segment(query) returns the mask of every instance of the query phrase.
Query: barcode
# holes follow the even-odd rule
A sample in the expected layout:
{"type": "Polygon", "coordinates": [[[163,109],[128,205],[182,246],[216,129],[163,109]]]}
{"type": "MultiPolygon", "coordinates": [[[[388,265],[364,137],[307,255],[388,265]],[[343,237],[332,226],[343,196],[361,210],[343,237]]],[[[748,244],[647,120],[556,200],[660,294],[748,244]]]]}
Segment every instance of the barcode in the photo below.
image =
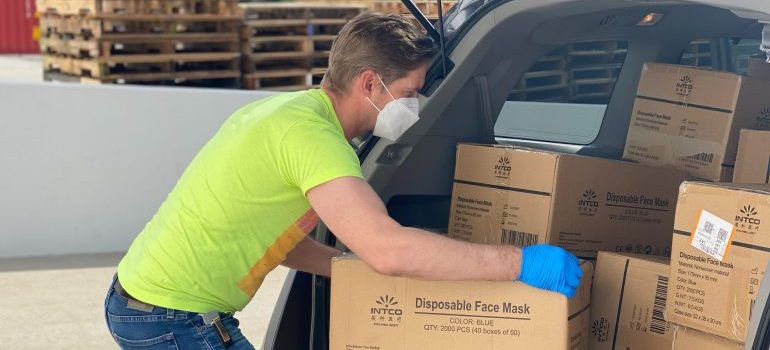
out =
{"type": "Polygon", "coordinates": [[[502,232],[501,237],[501,243],[515,246],[522,247],[533,245],[538,243],[538,235],[530,233],[513,230],[501,229],[502,232]]]}
{"type": "Polygon", "coordinates": [[[712,234],[714,225],[712,222],[708,221],[707,220],[704,224],[703,230],[707,233],[712,234]]]}
{"type": "Polygon", "coordinates": [[[710,163],[712,163],[714,158],[714,153],[701,153],[687,157],[698,161],[700,161],[710,163]]]}
{"type": "Polygon", "coordinates": [[[668,325],[664,318],[664,315],[666,307],[666,302],[669,278],[664,276],[657,276],[657,284],[651,323],[650,330],[655,333],[662,335],[666,332],[668,325]]]}
{"type": "Polygon", "coordinates": [[[718,240],[722,242],[725,242],[727,239],[728,232],[722,228],[719,228],[718,235],[718,240]]]}

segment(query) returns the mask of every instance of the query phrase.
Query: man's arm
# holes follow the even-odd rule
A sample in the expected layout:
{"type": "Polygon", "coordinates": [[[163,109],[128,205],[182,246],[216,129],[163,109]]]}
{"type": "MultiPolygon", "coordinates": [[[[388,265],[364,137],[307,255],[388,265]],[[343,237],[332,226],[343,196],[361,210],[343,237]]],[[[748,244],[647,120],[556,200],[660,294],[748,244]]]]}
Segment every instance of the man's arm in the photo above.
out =
{"type": "Polygon", "coordinates": [[[435,280],[517,280],[521,270],[522,250],[512,246],[497,246],[466,243],[451,239],[419,229],[404,227],[388,216],[385,206],[370,186],[360,178],[342,177],[309,189],[307,196],[311,204],[321,219],[350,249],[375,270],[383,274],[435,280]]]}
{"type": "Polygon", "coordinates": [[[292,251],[288,253],[286,260],[281,265],[301,271],[329,277],[331,273],[331,262],[332,258],[341,254],[340,250],[327,246],[318,242],[310,237],[307,237],[297,245],[292,251]]]}

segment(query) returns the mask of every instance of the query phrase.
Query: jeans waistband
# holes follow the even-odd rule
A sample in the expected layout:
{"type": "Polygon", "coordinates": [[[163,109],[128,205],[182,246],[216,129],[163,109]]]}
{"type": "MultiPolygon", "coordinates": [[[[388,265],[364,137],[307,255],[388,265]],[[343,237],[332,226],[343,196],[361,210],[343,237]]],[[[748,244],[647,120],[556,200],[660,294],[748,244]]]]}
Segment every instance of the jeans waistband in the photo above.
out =
{"type": "MultiPolygon", "coordinates": [[[[137,299],[129,294],[121,285],[119,279],[116,274],[112,287],[117,294],[128,300],[128,307],[134,309],[142,311],[150,312],[155,309],[165,309],[169,313],[178,314],[183,313],[192,316],[198,315],[202,316],[206,313],[200,313],[182,310],[168,308],[147,303],[137,299]]],[[[218,312],[221,318],[230,317],[234,315],[234,313],[228,312],[218,312]]]]}

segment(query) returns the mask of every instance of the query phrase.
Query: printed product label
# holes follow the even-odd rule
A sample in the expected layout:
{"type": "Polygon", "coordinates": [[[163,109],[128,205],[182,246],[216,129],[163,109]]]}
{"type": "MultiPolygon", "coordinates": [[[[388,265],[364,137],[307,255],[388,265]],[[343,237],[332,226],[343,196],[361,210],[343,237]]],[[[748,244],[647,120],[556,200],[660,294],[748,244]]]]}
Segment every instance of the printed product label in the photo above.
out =
{"type": "Polygon", "coordinates": [[[723,261],[730,245],[734,230],[734,226],[729,222],[720,218],[713,214],[703,210],[700,216],[691,240],[691,245],[718,260],[723,261]]]}
{"type": "Polygon", "coordinates": [[[519,193],[505,190],[465,184],[456,184],[453,193],[453,202],[449,230],[449,237],[469,242],[496,245],[504,244],[522,247],[545,242],[545,232],[547,228],[550,203],[550,197],[530,194],[519,193]]]}
{"type": "Polygon", "coordinates": [[[672,270],[675,274],[672,278],[676,277],[674,290],[668,296],[667,307],[672,308],[672,313],[686,320],[692,320],[699,324],[709,325],[713,327],[722,327],[727,321],[720,317],[714,317],[705,306],[707,300],[714,301],[722,291],[718,286],[722,285],[724,279],[730,279],[734,269],[733,263],[725,263],[715,259],[698,254],[690,254],[685,251],[679,251],[675,264],[672,260],[672,270]]]}
{"type": "Polygon", "coordinates": [[[574,212],[577,216],[575,220],[570,221],[559,228],[558,233],[558,245],[578,254],[584,254],[590,256],[598,250],[612,250],[639,254],[670,255],[670,244],[670,238],[650,238],[650,236],[641,234],[663,223],[673,209],[673,201],[669,198],[648,193],[632,191],[607,191],[606,189],[589,187],[582,191],[574,200],[574,212]],[[607,236],[594,234],[598,231],[607,230],[626,230],[627,234],[607,236]]]}

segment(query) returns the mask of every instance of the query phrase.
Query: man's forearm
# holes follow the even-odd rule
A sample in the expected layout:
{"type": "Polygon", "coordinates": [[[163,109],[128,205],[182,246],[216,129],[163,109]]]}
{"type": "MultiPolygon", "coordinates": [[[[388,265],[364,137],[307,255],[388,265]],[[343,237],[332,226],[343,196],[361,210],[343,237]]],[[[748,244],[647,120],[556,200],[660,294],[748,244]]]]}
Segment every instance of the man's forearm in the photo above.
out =
{"type": "Polygon", "coordinates": [[[340,250],[324,245],[307,236],[303,241],[298,244],[287,256],[286,260],[281,265],[301,271],[329,277],[331,273],[331,262],[332,258],[341,254],[340,250]]]}
{"type": "Polygon", "coordinates": [[[360,178],[344,177],[327,182],[308,191],[308,200],[324,222],[337,236],[341,241],[370,266],[379,272],[386,274],[437,280],[512,280],[518,278],[521,268],[521,250],[510,246],[498,246],[473,244],[457,241],[422,230],[404,227],[388,215],[386,206],[370,186],[360,178]],[[340,210],[340,203],[347,203],[344,210],[340,210]]]}
{"type": "Polygon", "coordinates": [[[434,280],[515,280],[519,277],[522,257],[520,248],[509,246],[499,246],[474,244],[458,241],[422,230],[413,228],[401,227],[388,237],[392,241],[386,254],[388,260],[386,274],[404,276],[434,280]]]}

